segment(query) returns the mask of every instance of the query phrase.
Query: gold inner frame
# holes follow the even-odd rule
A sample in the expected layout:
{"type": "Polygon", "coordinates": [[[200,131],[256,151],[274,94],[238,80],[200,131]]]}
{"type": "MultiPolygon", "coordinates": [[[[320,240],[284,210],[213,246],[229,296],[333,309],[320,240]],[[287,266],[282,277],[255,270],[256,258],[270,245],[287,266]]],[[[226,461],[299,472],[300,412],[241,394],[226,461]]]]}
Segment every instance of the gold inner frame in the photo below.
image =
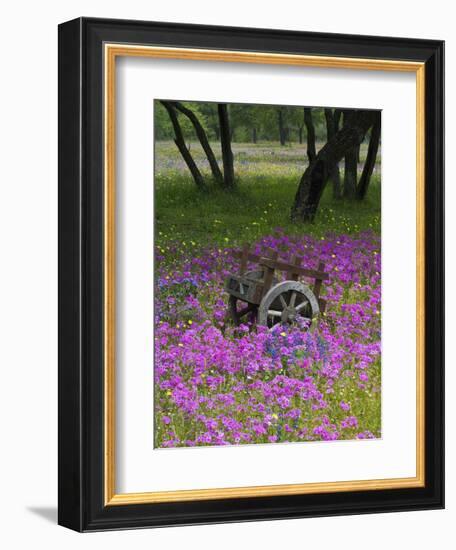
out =
{"type": "Polygon", "coordinates": [[[424,294],[425,260],[425,213],[424,209],[425,169],[425,70],[424,63],[404,61],[247,52],[112,44],[104,44],[104,51],[104,324],[104,487],[105,505],[118,505],[250,497],[270,496],[421,487],[425,487],[424,430],[424,377],[425,373],[424,354],[424,332],[425,298],[424,294]],[[115,174],[116,58],[120,56],[199,60],[313,67],[405,72],[413,72],[416,76],[416,252],[416,286],[417,290],[416,333],[417,340],[416,357],[416,477],[292,484],[151,492],[116,494],[115,489],[115,174]]]}

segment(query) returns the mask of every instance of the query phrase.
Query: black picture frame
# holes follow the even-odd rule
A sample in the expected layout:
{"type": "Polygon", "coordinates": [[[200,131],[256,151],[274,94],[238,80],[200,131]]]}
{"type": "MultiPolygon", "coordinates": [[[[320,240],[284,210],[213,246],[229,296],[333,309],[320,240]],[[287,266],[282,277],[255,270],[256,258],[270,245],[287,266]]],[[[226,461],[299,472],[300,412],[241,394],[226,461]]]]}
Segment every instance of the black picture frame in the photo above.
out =
{"type": "Polygon", "coordinates": [[[444,508],[444,163],[444,42],[435,40],[332,34],[103,19],[79,18],[59,25],[59,384],[59,470],[58,474],[59,524],[77,531],[89,531],[194,524],[433,509],[444,508]],[[425,64],[425,258],[425,486],[421,488],[375,490],[164,503],[105,506],[104,493],[103,306],[103,44],[107,42],[212,49],[361,58],[417,61],[425,64]]]}

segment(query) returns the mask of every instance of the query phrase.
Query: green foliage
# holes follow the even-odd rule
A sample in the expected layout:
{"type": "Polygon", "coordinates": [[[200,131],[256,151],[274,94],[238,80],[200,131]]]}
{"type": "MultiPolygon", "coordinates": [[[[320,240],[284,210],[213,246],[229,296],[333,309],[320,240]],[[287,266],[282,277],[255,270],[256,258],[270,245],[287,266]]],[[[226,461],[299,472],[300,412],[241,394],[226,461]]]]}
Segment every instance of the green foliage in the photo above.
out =
{"type": "MultiPolygon", "coordinates": [[[[159,141],[174,139],[174,131],[168,114],[166,110],[159,100],[155,100],[154,103],[155,115],[154,119],[155,127],[155,139],[159,141]]],[[[192,110],[205,130],[208,131],[210,127],[208,111],[204,109],[205,103],[180,102],[185,106],[192,110]]],[[[177,116],[183,132],[184,139],[189,140],[195,140],[195,132],[191,121],[184,115],[178,111],[176,111],[177,116]]]]}
{"type": "Polygon", "coordinates": [[[155,139],[160,141],[173,139],[174,135],[173,128],[170,119],[166,110],[160,101],[156,100],[154,103],[154,117],[155,139]]]}
{"type": "MultiPolygon", "coordinates": [[[[253,142],[255,134],[257,140],[270,141],[277,141],[279,137],[278,122],[278,113],[281,112],[283,121],[287,136],[287,141],[298,142],[300,129],[303,129],[303,139],[305,139],[304,115],[304,107],[281,106],[235,103],[237,104],[229,104],[229,112],[230,122],[233,134],[232,138],[233,142],[253,142]]],[[[217,108],[217,103],[209,102],[181,102],[196,114],[200,122],[205,129],[210,140],[219,140],[219,124],[217,108]]],[[[173,129],[166,111],[157,99],[155,105],[155,131],[157,140],[168,140],[173,138],[173,129]]],[[[312,108],[312,112],[317,140],[326,142],[326,128],[323,108],[312,108]]],[[[193,128],[187,118],[179,113],[179,121],[182,127],[185,139],[193,140],[194,136],[193,128]]]]}

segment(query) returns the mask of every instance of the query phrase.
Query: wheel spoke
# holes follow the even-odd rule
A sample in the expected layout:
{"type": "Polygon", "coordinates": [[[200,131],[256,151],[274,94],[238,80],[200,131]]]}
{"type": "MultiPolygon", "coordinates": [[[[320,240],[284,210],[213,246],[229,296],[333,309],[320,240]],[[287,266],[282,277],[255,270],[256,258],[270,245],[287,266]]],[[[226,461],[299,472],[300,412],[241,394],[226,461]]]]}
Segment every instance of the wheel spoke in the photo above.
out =
{"type": "Polygon", "coordinates": [[[301,325],[301,318],[313,317],[314,310],[318,311],[315,298],[310,289],[304,284],[298,281],[287,280],[274,284],[262,297],[258,306],[258,324],[271,328],[278,323],[287,323],[301,325]]]}
{"type": "Polygon", "coordinates": [[[297,306],[296,307],[296,311],[299,312],[306,306],[307,306],[309,302],[306,300],[305,300],[302,302],[297,306]]]}
{"type": "Polygon", "coordinates": [[[294,307],[296,299],[296,291],[292,291],[291,295],[290,300],[289,306],[292,308],[294,307]]]}
{"type": "Polygon", "coordinates": [[[282,312],[275,310],[268,310],[268,316],[276,317],[280,317],[282,316],[282,312]]]}

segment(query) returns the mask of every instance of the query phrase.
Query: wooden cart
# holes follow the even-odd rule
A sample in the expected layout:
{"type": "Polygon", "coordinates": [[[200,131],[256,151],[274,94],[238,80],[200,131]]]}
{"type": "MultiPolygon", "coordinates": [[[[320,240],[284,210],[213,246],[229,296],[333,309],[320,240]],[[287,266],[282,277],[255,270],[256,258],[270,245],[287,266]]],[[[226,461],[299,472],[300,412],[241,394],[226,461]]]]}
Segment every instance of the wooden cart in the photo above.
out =
{"type": "Polygon", "coordinates": [[[292,258],[290,264],[278,259],[278,253],[271,250],[267,256],[254,254],[246,243],[240,251],[234,253],[240,260],[239,274],[229,276],[226,280],[225,287],[229,294],[228,315],[236,325],[249,321],[255,320],[258,324],[271,328],[278,323],[295,323],[301,318],[308,321],[309,326],[314,318],[324,310],[326,303],[320,296],[322,284],[329,276],[324,270],[325,266],[323,262],[319,263],[317,270],[308,269],[301,267],[302,258],[296,256],[292,258]],[[248,262],[258,263],[258,269],[247,271],[248,262]],[[302,276],[313,281],[312,289],[308,283],[301,280],[302,276]],[[286,274],[282,281],[280,277],[281,273],[286,274]]]}

